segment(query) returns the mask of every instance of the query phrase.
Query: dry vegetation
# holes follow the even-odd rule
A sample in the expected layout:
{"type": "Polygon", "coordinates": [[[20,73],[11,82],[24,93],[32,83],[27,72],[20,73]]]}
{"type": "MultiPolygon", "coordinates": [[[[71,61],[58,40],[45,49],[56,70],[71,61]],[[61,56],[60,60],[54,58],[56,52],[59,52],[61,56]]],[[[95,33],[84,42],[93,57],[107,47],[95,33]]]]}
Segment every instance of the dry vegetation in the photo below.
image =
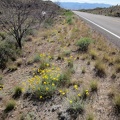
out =
{"type": "Polygon", "coordinates": [[[80,11],[92,13],[97,14],[109,16],[120,17],[120,5],[115,5],[117,6],[112,6],[108,8],[98,8],[85,10],[83,9],[84,10],[80,10],[80,11]]]}
{"type": "Polygon", "coordinates": [[[0,112],[1,120],[52,120],[50,119],[57,120],[100,120],[119,120],[120,116],[120,66],[120,58],[119,60],[120,53],[119,49],[109,43],[109,41],[101,35],[92,30],[81,20],[70,11],[60,11],[64,14],[58,16],[51,21],[47,21],[41,28],[37,30],[32,32],[26,39],[24,43],[23,49],[20,56],[14,62],[10,62],[9,67],[9,71],[7,68],[1,73],[0,78],[0,112]]]}

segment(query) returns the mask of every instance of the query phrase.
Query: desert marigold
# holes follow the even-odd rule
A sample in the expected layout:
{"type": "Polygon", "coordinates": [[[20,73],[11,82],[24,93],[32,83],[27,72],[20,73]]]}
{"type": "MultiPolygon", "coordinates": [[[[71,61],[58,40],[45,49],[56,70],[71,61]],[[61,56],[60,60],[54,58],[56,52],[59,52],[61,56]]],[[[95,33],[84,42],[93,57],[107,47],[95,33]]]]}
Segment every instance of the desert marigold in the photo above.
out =
{"type": "Polygon", "coordinates": [[[40,96],[40,100],[41,99],[44,97],[40,96]]]}
{"type": "Polygon", "coordinates": [[[71,105],[73,102],[72,100],[69,101],[71,105]]]}

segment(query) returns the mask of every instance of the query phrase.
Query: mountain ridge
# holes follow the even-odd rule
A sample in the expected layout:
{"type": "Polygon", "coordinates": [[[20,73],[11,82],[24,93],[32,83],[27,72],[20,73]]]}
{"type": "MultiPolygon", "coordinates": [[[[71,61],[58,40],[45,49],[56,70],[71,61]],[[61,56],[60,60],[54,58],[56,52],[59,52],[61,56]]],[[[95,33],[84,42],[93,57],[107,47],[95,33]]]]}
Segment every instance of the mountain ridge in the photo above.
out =
{"type": "Polygon", "coordinates": [[[60,2],[58,3],[60,7],[67,9],[75,10],[86,9],[93,9],[99,7],[105,8],[106,7],[110,7],[111,5],[110,4],[98,3],[86,3],[72,2],[60,2]]]}

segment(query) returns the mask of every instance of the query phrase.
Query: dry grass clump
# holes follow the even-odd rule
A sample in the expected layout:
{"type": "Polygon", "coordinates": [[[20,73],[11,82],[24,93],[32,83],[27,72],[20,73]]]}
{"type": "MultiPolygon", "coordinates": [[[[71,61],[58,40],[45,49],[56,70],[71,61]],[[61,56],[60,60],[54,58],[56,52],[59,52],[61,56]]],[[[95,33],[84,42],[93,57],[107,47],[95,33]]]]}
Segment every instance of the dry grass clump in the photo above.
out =
{"type": "Polygon", "coordinates": [[[120,65],[118,63],[118,66],[117,64],[115,68],[117,73],[120,73],[120,65]]]}
{"type": "Polygon", "coordinates": [[[12,66],[8,66],[8,72],[13,72],[17,70],[18,69],[16,65],[10,65],[12,66]]]}
{"type": "Polygon", "coordinates": [[[14,109],[16,104],[14,100],[10,100],[7,104],[5,110],[3,110],[7,113],[14,109]]]}
{"type": "Polygon", "coordinates": [[[104,77],[106,74],[106,67],[101,61],[97,61],[95,64],[95,67],[96,75],[100,77],[104,77]]]}
{"type": "Polygon", "coordinates": [[[96,60],[97,58],[97,54],[95,50],[91,50],[90,53],[91,59],[96,60]]]}
{"type": "Polygon", "coordinates": [[[117,111],[120,113],[120,94],[119,93],[115,95],[113,99],[114,103],[114,105],[117,111]]]}
{"type": "Polygon", "coordinates": [[[88,114],[88,115],[86,119],[87,120],[94,120],[94,118],[93,114],[88,114]]]}
{"type": "Polygon", "coordinates": [[[91,81],[90,86],[91,92],[96,92],[98,89],[98,84],[96,80],[92,80],[94,81],[91,81]]]}
{"type": "Polygon", "coordinates": [[[16,86],[14,90],[14,94],[13,97],[16,98],[20,97],[20,96],[22,93],[22,87],[16,86]]]}

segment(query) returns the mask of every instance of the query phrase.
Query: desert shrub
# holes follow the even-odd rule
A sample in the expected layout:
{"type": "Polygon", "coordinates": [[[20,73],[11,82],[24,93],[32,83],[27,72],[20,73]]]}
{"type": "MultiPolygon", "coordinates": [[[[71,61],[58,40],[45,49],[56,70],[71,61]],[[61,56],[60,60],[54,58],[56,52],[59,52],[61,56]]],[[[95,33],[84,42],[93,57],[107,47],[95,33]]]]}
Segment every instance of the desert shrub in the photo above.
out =
{"type": "Polygon", "coordinates": [[[1,43],[0,41],[0,68],[3,69],[6,67],[6,62],[7,64],[8,60],[12,60],[12,61],[16,59],[16,55],[18,51],[16,50],[15,45],[13,42],[6,41],[2,41],[1,43]]]}
{"type": "Polygon", "coordinates": [[[98,61],[97,61],[95,65],[96,75],[100,77],[104,77],[106,74],[106,72],[105,68],[106,68],[104,64],[102,62],[98,61]]]}
{"type": "Polygon", "coordinates": [[[71,51],[69,50],[65,50],[64,53],[65,56],[70,56],[71,51]]]}
{"type": "Polygon", "coordinates": [[[79,46],[79,50],[85,52],[87,51],[89,46],[91,42],[90,38],[81,38],[81,39],[77,41],[76,45],[79,46]]]}
{"type": "Polygon", "coordinates": [[[70,17],[68,17],[66,21],[70,26],[72,23],[72,18],[70,17]]]}
{"type": "Polygon", "coordinates": [[[35,91],[35,95],[38,97],[42,100],[43,99],[51,98],[54,93],[56,89],[56,86],[55,85],[47,84],[46,84],[42,83],[44,84],[39,84],[36,86],[37,88],[35,91]]]}
{"type": "Polygon", "coordinates": [[[69,84],[70,82],[71,72],[68,70],[70,69],[66,70],[62,73],[60,75],[58,79],[58,86],[64,86],[69,84]]]}
{"type": "Polygon", "coordinates": [[[36,54],[34,58],[33,62],[39,62],[40,60],[40,55],[38,54],[36,54]]]}
{"type": "Polygon", "coordinates": [[[6,113],[9,112],[14,109],[16,104],[14,100],[10,100],[7,104],[5,110],[4,110],[6,113]]]}
{"type": "Polygon", "coordinates": [[[6,36],[4,32],[0,32],[0,36],[2,39],[3,41],[6,37],[6,36]]]}
{"type": "Polygon", "coordinates": [[[73,12],[69,10],[66,10],[64,14],[66,16],[72,16],[73,14],[73,12]]]}

